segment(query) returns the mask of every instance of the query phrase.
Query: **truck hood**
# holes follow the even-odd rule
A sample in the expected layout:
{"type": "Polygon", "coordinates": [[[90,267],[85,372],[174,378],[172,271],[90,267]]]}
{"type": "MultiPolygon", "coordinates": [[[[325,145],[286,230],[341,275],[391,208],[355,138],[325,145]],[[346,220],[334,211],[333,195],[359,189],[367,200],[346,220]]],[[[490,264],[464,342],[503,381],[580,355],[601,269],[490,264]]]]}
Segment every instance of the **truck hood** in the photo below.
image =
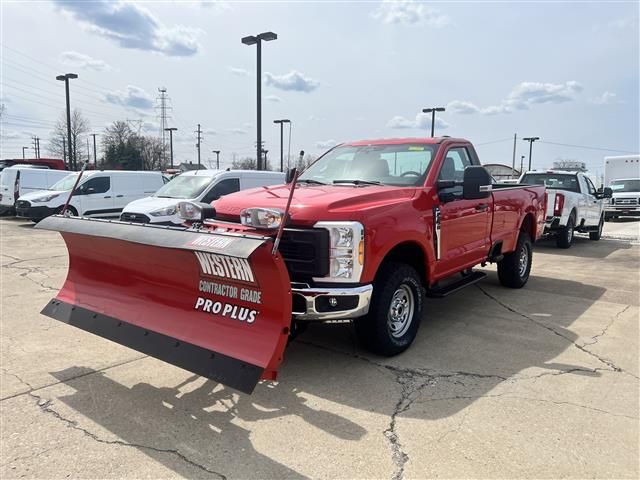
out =
{"type": "Polygon", "coordinates": [[[147,213],[158,209],[165,208],[177,205],[181,201],[191,201],[187,199],[168,198],[151,196],[132,201],[126,205],[122,212],[141,213],[147,213]]]}
{"type": "Polygon", "coordinates": [[[33,201],[31,200],[51,195],[67,195],[63,198],[66,202],[66,197],[69,193],[69,191],[65,191],[43,190],[36,191],[30,192],[20,196],[19,200],[33,201]]]}
{"type": "MultiPolygon", "coordinates": [[[[416,187],[331,185],[319,186],[302,184],[296,187],[290,209],[291,220],[294,225],[309,226],[321,220],[359,220],[361,215],[373,209],[389,207],[394,204],[406,202],[415,196],[416,187]]],[[[242,191],[221,198],[215,202],[216,211],[221,219],[239,221],[240,212],[246,208],[257,207],[285,209],[290,190],[289,184],[242,191]]]]}
{"type": "Polygon", "coordinates": [[[614,192],[612,197],[615,198],[639,197],[640,197],[640,192],[636,191],[626,191],[624,192],[614,192]]]}

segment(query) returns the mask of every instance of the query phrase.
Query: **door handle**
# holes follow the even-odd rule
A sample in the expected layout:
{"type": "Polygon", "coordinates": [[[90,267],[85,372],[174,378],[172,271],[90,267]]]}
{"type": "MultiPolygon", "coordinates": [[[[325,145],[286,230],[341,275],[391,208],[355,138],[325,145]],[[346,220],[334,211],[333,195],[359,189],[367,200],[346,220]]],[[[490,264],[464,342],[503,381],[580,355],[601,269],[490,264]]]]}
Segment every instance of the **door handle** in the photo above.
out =
{"type": "Polygon", "coordinates": [[[483,211],[488,209],[489,207],[490,206],[486,203],[482,203],[475,206],[475,210],[478,211],[483,211]]]}
{"type": "Polygon", "coordinates": [[[104,196],[105,199],[111,198],[111,196],[104,196]]]}
{"type": "Polygon", "coordinates": [[[116,198],[120,198],[124,196],[122,195],[116,195],[116,198]]]}

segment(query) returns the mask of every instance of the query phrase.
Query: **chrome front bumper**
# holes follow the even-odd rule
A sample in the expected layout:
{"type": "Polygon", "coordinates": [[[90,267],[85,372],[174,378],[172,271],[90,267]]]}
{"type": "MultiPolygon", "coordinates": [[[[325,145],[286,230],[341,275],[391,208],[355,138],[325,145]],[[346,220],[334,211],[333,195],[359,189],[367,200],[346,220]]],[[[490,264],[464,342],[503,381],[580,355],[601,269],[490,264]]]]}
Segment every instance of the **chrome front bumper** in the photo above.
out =
{"type": "Polygon", "coordinates": [[[293,304],[293,317],[298,320],[322,321],[326,320],[349,319],[360,317],[368,314],[373,288],[372,284],[357,287],[331,288],[311,288],[306,285],[292,284],[293,304]]]}

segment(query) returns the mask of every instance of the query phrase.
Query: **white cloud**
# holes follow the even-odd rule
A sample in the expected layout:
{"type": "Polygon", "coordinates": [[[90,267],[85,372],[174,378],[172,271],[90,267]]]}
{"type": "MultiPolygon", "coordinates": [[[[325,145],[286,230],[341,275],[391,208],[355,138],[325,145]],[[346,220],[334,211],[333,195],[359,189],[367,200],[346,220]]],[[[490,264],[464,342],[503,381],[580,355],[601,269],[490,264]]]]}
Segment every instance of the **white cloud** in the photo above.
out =
{"type": "Polygon", "coordinates": [[[5,130],[3,131],[2,132],[2,138],[7,139],[14,139],[19,138],[22,136],[19,132],[11,130],[5,130]]]}
{"type": "Polygon", "coordinates": [[[478,113],[481,109],[471,102],[455,100],[446,105],[446,111],[452,111],[453,113],[464,114],[469,114],[478,113]]]}
{"type": "Polygon", "coordinates": [[[309,93],[319,88],[320,82],[305,76],[303,73],[293,70],[288,73],[281,75],[274,75],[270,73],[265,73],[265,78],[266,84],[278,89],[288,91],[297,91],[309,93]]]}
{"type": "Polygon", "coordinates": [[[158,52],[168,56],[190,56],[196,54],[200,48],[196,36],[200,30],[180,25],[169,27],[164,25],[145,8],[130,2],[114,2],[107,0],[80,1],[74,0],[53,0],[59,9],[66,13],[76,20],[89,31],[113,41],[124,48],[158,52]]]}
{"type": "Polygon", "coordinates": [[[65,51],[60,56],[60,60],[63,64],[96,71],[109,71],[113,68],[103,60],[95,59],[88,55],[73,51],[65,51]]]}
{"type": "Polygon", "coordinates": [[[328,149],[333,147],[337,145],[339,143],[332,139],[328,139],[330,140],[318,141],[315,144],[315,146],[320,149],[328,149]]]}
{"type": "Polygon", "coordinates": [[[127,107],[145,110],[151,109],[153,106],[153,98],[143,89],[139,87],[131,85],[128,85],[124,91],[116,91],[110,92],[105,95],[105,100],[110,103],[127,107]]]}
{"type": "Polygon", "coordinates": [[[248,77],[251,74],[248,70],[241,68],[230,66],[229,65],[228,70],[235,75],[248,77]]]}
{"type": "Polygon", "coordinates": [[[211,128],[207,128],[209,129],[206,129],[202,132],[206,135],[217,135],[217,131],[211,128]]]}
{"type": "Polygon", "coordinates": [[[618,103],[622,103],[618,99],[616,93],[605,91],[598,97],[591,99],[591,103],[598,105],[608,105],[618,103]]]}
{"type": "Polygon", "coordinates": [[[265,100],[277,103],[282,101],[283,100],[279,97],[275,95],[267,95],[265,98],[265,100]]]}
{"type": "Polygon", "coordinates": [[[558,84],[534,82],[523,82],[515,86],[507,96],[506,98],[496,105],[492,105],[482,108],[473,103],[468,101],[456,100],[451,101],[447,106],[447,110],[459,114],[471,114],[480,113],[486,115],[494,115],[511,113],[515,110],[527,110],[532,106],[538,104],[552,103],[555,104],[574,101],[576,97],[583,89],[582,85],[575,81],[568,81],[558,84]]]}
{"type": "Polygon", "coordinates": [[[229,132],[235,135],[244,135],[248,133],[246,129],[240,128],[233,128],[235,129],[230,129],[229,132]]]}
{"type": "Polygon", "coordinates": [[[372,12],[371,16],[385,24],[424,24],[434,27],[442,27],[450,24],[451,20],[448,16],[441,13],[437,10],[433,9],[422,3],[411,0],[383,0],[377,8],[372,12]]]}
{"type": "MultiPolygon", "coordinates": [[[[400,116],[394,116],[387,124],[387,128],[398,129],[431,129],[431,114],[419,112],[414,119],[410,119],[400,116]]],[[[441,129],[449,128],[450,124],[436,116],[435,127],[441,129]]]]}

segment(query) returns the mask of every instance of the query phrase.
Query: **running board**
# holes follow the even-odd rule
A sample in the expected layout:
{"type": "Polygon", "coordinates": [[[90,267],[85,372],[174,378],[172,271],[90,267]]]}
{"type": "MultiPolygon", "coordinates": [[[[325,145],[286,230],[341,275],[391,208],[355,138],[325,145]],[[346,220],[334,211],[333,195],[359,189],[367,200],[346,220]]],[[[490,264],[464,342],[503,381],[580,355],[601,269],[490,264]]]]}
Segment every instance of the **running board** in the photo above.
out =
{"type": "Polygon", "coordinates": [[[486,277],[487,273],[476,271],[444,286],[427,289],[426,294],[429,297],[433,297],[440,298],[445,297],[466,287],[476,283],[486,277]]]}

